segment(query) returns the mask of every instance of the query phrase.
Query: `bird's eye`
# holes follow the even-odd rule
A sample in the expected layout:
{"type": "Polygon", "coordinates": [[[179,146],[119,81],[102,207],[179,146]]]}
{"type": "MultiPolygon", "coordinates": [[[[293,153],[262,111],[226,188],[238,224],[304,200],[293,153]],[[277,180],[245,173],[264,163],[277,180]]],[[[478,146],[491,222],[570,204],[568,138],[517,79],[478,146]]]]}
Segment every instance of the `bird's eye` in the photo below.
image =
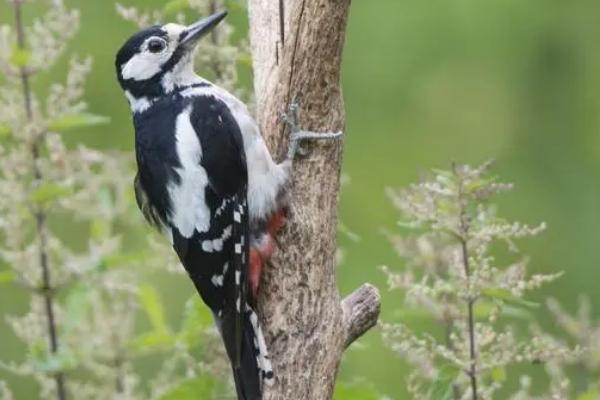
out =
{"type": "Polygon", "coordinates": [[[154,53],[158,53],[165,49],[166,45],[165,41],[162,39],[156,38],[149,40],[147,48],[150,52],[154,53]]]}

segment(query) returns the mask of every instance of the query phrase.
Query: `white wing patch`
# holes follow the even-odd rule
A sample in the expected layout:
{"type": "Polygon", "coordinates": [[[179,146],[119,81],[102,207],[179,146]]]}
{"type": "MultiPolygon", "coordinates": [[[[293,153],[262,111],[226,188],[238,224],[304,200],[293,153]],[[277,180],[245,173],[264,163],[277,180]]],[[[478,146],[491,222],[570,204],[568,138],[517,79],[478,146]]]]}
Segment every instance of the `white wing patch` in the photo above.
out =
{"type": "Polygon", "coordinates": [[[172,209],[170,220],[171,224],[178,229],[181,235],[186,238],[190,238],[196,229],[199,233],[208,231],[210,222],[210,211],[205,201],[205,191],[208,181],[206,171],[200,164],[202,151],[198,137],[191,123],[190,118],[191,107],[189,107],[176,118],[176,150],[181,167],[176,169],[181,182],[170,182],[168,188],[172,209]]]}
{"type": "Polygon", "coordinates": [[[231,237],[232,231],[232,225],[228,225],[223,231],[222,235],[216,239],[212,239],[203,240],[201,245],[203,250],[204,251],[209,253],[215,251],[213,252],[218,252],[222,251],[224,242],[231,237]]]}
{"type": "Polygon", "coordinates": [[[234,96],[222,88],[212,85],[203,87],[194,87],[183,90],[180,94],[184,97],[203,96],[212,96],[224,102],[229,109],[237,123],[242,134],[248,169],[248,204],[250,220],[259,220],[266,219],[277,207],[278,197],[288,178],[289,172],[285,164],[276,164],[273,160],[259,131],[258,126],[243,103],[234,96]]]}

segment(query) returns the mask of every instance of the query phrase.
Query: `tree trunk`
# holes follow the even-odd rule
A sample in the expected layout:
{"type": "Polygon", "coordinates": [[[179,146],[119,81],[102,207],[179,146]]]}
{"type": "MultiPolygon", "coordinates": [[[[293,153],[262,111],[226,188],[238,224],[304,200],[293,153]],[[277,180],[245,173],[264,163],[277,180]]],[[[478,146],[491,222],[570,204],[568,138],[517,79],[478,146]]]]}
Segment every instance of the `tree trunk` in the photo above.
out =
{"type": "MultiPolygon", "coordinates": [[[[289,220],[279,239],[280,244],[269,267],[265,268],[259,296],[259,305],[274,368],[275,384],[265,390],[265,400],[324,400],[331,399],[337,371],[344,349],[376,323],[380,306],[379,293],[373,286],[366,284],[342,301],[336,288],[335,270],[337,207],[343,139],[311,143],[309,155],[295,161],[291,188],[289,220]]],[[[283,154],[289,132],[278,119],[294,99],[300,104],[299,123],[302,129],[318,132],[336,132],[344,130],[345,120],[340,84],[340,64],[350,0],[249,0],[250,35],[254,72],[254,81],[259,123],[263,134],[273,154],[283,154]]]]}

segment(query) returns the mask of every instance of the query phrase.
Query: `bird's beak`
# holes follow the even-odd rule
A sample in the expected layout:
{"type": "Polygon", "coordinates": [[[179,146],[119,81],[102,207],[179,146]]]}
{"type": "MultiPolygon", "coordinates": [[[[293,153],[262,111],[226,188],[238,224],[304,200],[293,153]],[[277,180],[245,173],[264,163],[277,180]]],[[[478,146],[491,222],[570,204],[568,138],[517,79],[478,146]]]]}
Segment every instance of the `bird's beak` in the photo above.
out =
{"type": "Polygon", "coordinates": [[[221,11],[204,18],[189,26],[183,31],[179,45],[187,49],[192,49],[199,39],[206,35],[209,32],[221,21],[226,17],[228,11],[221,11]]]}

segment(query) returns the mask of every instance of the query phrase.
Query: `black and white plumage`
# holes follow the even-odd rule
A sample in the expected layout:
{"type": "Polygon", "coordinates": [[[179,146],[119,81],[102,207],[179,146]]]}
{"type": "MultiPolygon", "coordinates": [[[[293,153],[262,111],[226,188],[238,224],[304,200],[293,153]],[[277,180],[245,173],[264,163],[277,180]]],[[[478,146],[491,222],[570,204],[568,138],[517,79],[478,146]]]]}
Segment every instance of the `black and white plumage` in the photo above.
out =
{"type": "Polygon", "coordinates": [[[245,400],[261,400],[262,385],[273,379],[273,373],[261,328],[249,295],[248,267],[252,242],[258,237],[271,216],[279,211],[282,190],[288,176],[289,160],[279,164],[273,161],[255,123],[244,104],[228,92],[197,76],[193,71],[193,53],[196,41],[226,16],[223,11],[188,27],[175,24],[151,27],[133,35],[118,52],[116,62],[118,79],[130,103],[135,131],[135,144],[138,172],[135,178],[135,191],[138,205],[148,221],[166,234],[203,300],[212,310],[232,365],[238,398],[245,400]]]}

